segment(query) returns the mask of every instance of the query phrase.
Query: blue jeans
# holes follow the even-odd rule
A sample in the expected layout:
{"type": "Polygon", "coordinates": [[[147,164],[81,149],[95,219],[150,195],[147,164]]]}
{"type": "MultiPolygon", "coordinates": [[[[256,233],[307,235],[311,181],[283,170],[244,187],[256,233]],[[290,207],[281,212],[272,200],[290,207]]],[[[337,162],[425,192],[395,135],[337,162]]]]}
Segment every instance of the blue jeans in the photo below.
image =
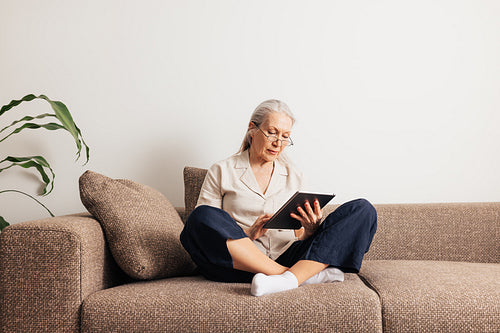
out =
{"type": "MultiPolygon", "coordinates": [[[[307,239],[294,242],[275,262],[290,268],[300,260],[310,260],[336,267],[345,272],[359,272],[364,255],[368,251],[377,228],[377,214],[375,209],[366,199],[358,199],[345,203],[339,207],[326,218],[315,233],[307,239]]],[[[240,239],[247,236],[243,230],[228,213],[220,209],[208,206],[200,206],[193,211],[188,218],[180,237],[181,242],[199,268],[201,274],[211,280],[225,282],[250,282],[254,274],[234,269],[232,259],[226,246],[227,239],[240,239]]]]}

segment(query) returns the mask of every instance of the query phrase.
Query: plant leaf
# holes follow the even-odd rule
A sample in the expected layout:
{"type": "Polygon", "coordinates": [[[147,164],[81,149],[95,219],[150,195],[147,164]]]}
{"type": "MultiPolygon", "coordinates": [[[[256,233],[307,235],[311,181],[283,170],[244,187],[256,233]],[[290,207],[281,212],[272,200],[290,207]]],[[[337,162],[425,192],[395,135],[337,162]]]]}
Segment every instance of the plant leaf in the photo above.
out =
{"type": "Polygon", "coordinates": [[[26,123],[21,126],[17,128],[11,133],[0,140],[0,142],[4,141],[5,140],[12,135],[13,135],[20,132],[25,129],[33,129],[44,128],[48,130],[52,130],[63,129],[65,128],[61,125],[56,123],[41,124],[31,123],[26,123]]]}
{"type": "Polygon", "coordinates": [[[2,190],[1,189],[0,194],[9,192],[18,193],[28,197],[36,202],[44,208],[49,213],[51,217],[54,217],[55,215],[41,202],[32,196],[22,191],[10,189],[6,190],[2,190]]]}
{"type": "MultiPolygon", "coordinates": [[[[89,155],[90,151],[89,147],[85,142],[81,133],[80,129],[75,125],[76,129],[78,133],[80,136],[82,142],[85,147],[86,158],[86,162],[83,164],[86,165],[88,163],[89,159],[89,155]]],[[[77,152],[77,161],[80,157],[80,152],[77,152]]]]}
{"type": "Polygon", "coordinates": [[[10,225],[1,215],[0,217],[0,231],[4,229],[6,227],[10,225]]]}
{"type": "MultiPolygon", "coordinates": [[[[3,106],[0,110],[0,116],[7,111],[18,105],[23,102],[27,101],[31,101],[38,98],[46,100],[51,106],[55,113],[55,115],[61,123],[63,128],[69,132],[73,137],[75,141],[77,148],[77,161],[80,157],[83,145],[85,148],[85,153],[86,159],[84,165],[88,163],[89,159],[89,153],[90,149],[83,139],[80,129],[76,125],[68,109],[65,104],[59,101],[51,101],[48,97],[44,95],[37,96],[30,94],[25,96],[19,100],[13,100],[8,104],[3,106]]],[[[31,125],[23,128],[41,128],[39,127],[30,127],[31,125]]],[[[49,128],[42,126],[47,129],[55,129],[53,128],[49,128]]],[[[3,138],[0,142],[1,142],[7,138],[3,138]]]]}
{"type": "Polygon", "coordinates": [[[42,195],[47,195],[52,192],[54,186],[55,174],[49,164],[44,157],[40,156],[18,157],[9,156],[0,162],[0,164],[4,162],[10,162],[11,164],[3,168],[0,168],[0,172],[8,169],[14,166],[19,166],[23,168],[35,168],[41,176],[42,180],[45,185],[42,191],[42,195]],[[50,170],[51,178],[45,170],[46,169],[50,170]]]}
{"type": "Polygon", "coordinates": [[[21,122],[27,121],[31,121],[37,119],[41,119],[47,117],[56,117],[56,115],[54,114],[45,113],[37,116],[26,116],[19,120],[13,122],[9,125],[0,130],[0,133],[17,124],[21,122]]]}
{"type": "Polygon", "coordinates": [[[52,101],[46,95],[41,95],[37,98],[41,98],[49,102],[57,117],[66,130],[73,136],[78,149],[77,154],[77,161],[80,157],[80,155],[82,148],[82,143],[86,148],[86,160],[84,164],[88,163],[89,157],[89,148],[84,141],[80,131],[76,125],[68,109],[65,104],[59,101],[52,101]]]}
{"type": "Polygon", "coordinates": [[[26,101],[31,101],[38,97],[34,96],[36,95],[30,94],[25,96],[20,100],[12,100],[9,104],[2,106],[2,108],[0,110],[0,116],[7,111],[20,104],[21,102],[26,101]]]}

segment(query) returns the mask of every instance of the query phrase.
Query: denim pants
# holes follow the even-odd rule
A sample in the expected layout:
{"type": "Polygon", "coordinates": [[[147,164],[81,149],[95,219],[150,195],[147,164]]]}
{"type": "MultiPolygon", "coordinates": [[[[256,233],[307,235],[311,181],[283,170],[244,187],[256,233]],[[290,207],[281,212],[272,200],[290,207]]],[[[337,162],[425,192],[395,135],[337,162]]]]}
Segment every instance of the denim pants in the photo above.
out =
{"type": "MultiPolygon", "coordinates": [[[[301,260],[310,260],[322,263],[338,268],[343,271],[356,273],[360,270],[364,254],[368,251],[377,228],[377,214],[375,209],[366,199],[357,199],[344,204],[328,215],[314,234],[305,240],[297,240],[275,261],[283,266],[290,267],[301,260]]],[[[198,267],[201,274],[211,280],[225,282],[250,282],[254,274],[234,269],[232,259],[226,246],[227,239],[240,239],[247,236],[243,230],[228,213],[220,209],[208,206],[199,206],[190,215],[180,236],[182,244],[198,267]]]]}

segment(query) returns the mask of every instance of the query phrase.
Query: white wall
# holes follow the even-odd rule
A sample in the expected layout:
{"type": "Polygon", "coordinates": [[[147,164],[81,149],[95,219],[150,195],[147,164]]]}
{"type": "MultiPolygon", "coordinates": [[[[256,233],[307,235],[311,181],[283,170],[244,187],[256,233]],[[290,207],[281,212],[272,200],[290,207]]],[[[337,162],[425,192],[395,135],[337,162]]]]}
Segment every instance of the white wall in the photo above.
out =
{"type": "MultiPolygon", "coordinates": [[[[0,105],[31,92],[66,102],[91,149],[91,161],[83,168],[80,162],[74,163],[75,148],[68,133],[31,131],[0,143],[0,156],[42,154],[50,160],[57,175],[54,193],[42,200],[58,215],[83,211],[79,198],[77,180],[87,168],[115,178],[127,178],[151,185],[165,194],[174,205],[183,205],[182,168],[186,165],[205,167],[236,152],[254,107],[267,98],[278,98],[287,102],[298,118],[293,135],[296,145],[288,152],[308,177],[311,189],[336,192],[338,202],[364,196],[375,203],[476,201],[500,201],[500,4],[497,0],[387,1],[245,1],[223,0],[68,1],[2,0],[0,9],[0,105]]],[[[0,195],[0,215],[13,222],[46,216],[40,207],[17,195],[0,195]]],[[[38,188],[33,175],[21,170],[10,170],[0,174],[0,189],[17,188],[32,193],[38,188]]],[[[11,111],[9,117],[0,117],[0,127],[21,116],[50,111],[44,101],[34,101],[11,111]]]]}

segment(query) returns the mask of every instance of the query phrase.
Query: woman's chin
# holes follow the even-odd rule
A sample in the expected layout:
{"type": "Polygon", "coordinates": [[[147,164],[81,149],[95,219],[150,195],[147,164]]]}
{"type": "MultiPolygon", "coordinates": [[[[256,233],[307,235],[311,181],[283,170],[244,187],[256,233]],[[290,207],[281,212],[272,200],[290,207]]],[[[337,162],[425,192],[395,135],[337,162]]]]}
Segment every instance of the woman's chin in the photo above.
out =
{"type": "Polygon", "coordinates": [[[269,162],[273,162],[278,159],[278,158],[280,154],[279,153],[277,154],[267,154],[267,159],[269,162]]]}

